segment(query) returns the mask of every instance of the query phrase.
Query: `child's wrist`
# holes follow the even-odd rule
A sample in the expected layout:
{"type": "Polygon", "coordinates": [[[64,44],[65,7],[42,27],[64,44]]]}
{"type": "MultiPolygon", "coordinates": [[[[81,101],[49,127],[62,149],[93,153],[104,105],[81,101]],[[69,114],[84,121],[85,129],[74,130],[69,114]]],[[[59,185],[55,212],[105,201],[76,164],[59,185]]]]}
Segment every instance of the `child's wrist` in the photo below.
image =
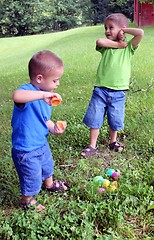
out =
{"type": "Polygon", "coordinates": [[[56,135],[55,128],[55,123],[53,127],[54,128],[50,128],[49,131],[51,134],[56,135]]]}

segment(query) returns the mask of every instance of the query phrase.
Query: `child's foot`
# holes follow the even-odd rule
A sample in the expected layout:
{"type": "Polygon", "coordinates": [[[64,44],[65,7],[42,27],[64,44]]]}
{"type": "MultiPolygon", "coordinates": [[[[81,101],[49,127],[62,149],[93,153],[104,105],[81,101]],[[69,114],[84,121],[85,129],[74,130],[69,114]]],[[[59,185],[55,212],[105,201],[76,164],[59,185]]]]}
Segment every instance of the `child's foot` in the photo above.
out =
{"type": "Polygon", "coordinates": [[[114,150],[115,152],[119,152],[123,151],[124,147],[125,146],[117,142],[112,142],[114,143],[110,143],[109,146],[110,150],[114,150]]]}
{"type": "Polygon", "coordinates": [[[94,148],[89,145],[90,146],[88,146],[82,151],[80,155],[85,158],[89,158],[94,155],[97,151],[98,150],[98,146],[95,147],[97,148],[94,148]]]}
{"type": "Polygon", "coordinates": [[[45,207],[39,203],[32,197],[30,198],[26,201],[22,199],[20,200],[19,204],[22,209],[26,210],[33,206],[35,206],[36,213],[37,212],[39,212],[45,209],[45,207]]]}
{"type": "Polygon", "coordinates": [[[69,186],[68,183],[58,180],[54,180],[52,186],[50,187],[43,186],[43,188],[51,192],[61,191],[65,191],[69,190],[69,186]]]}

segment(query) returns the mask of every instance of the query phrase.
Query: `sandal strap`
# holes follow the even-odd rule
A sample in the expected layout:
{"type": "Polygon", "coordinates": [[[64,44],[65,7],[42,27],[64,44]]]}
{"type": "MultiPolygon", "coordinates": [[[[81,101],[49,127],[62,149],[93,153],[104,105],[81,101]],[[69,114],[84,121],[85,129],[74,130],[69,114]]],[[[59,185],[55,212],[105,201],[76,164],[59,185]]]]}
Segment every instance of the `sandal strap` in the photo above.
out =
{"type": "Polygon", "coordinates": [[[37,201],[32,197],[30,198],[26,201],[23,201],[22,198],[19,202],[20,207],[24,209],[28,209],[31,205],[31,203],[33,200],[37,201]]]}
{"type": "Polygon", "coordinates": [[[114,142],[110,144],[109,145],[110,150],[115,150],[116,152],[120,151],[119,152],[123,150],[124,149],[124,145],[123,145],[118,142],[114,142]]]}
{"type": "Polygon", "coordinates": [[[85,147],[85,149],[81,152],[81,156],[87,158],[91,157],[92,156],[96,153],[98,149],[98,145],[97,144],[95,148],[94,148],[89,145],[90,146],[85,147]]]}
{"type": "Polygon", "coordinates": [[[51,192],[61,191],[65,191],[68,190],[69,188],[69,187],[68,183],[60,181],[61,180],[54,180],[52,185],[53,186],[49,188],[45,187],[45,189],[51,192]],[[65,190],[64,187],[67,187],[67,189],[65,190]]]}
{"type": "Polygon", "coordinates": [[[22,198],[19,202],[20,207],[26,211],[27,210],[32,207],[34,207],[36,212],[39,212],[45,209],[45,207],[38,202],[32,197],[31,197],[26,200],[28,201],[24,201],[22,198]],[[33,205],[32,203],[31,205],[32,201],[34,201],[33,205]]]}

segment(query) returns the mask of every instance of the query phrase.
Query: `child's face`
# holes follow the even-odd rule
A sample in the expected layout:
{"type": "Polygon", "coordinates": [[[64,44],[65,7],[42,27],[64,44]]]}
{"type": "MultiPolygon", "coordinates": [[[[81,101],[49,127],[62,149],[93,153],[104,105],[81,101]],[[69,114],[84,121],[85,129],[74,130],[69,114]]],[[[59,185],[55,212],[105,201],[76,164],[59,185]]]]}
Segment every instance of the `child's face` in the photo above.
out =
{"type": "Polygon", "coordinates": [[[42,75],[42,79],[39,85],[39,88],[44,91],[48,91],[51,92],[57,88],[60,84],[60,79],[62,76],[64,71],[64,67],[62,65],[61,67],[54,69],[54,74],[53,72],[51,73],[46,77],[43,77],[42,75]]]}
{"type": "Polygon", "coordinates": [[[118,39],[118,34],[121,29],[121,27],[117,25],[117,24],[110,20],[106,20],[105,25],[104,23],[105,30],[105,34],[107,38],[113,41],[117,41],[118,39]]]}

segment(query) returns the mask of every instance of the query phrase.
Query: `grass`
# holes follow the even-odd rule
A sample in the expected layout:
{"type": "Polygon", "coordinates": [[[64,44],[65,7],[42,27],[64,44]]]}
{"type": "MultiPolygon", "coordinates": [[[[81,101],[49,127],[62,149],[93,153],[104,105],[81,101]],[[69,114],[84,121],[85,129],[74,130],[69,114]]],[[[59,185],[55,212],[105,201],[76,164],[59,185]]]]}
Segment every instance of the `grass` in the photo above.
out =
{"type": "Polygon", "coordinates": [[[80,150],[89,143],[89,130],[83,125],[82,120],[90,98],[95,80],[96,71],[101,55],[95,51],[95,41],[104,34],[102,25],[94,27],[85,27],[57,33],[13,38],[0,39],[0,51],[1,55],[0,62],[0,111],[1,115],[0,136],[1,141],[0,156],[1,167],[0,172],[1,186],[0,199],[0,233],[1,239],[41,239],[45,240],[50,239],[88,240],[93,239],[107,240],[112,239],[116,240],[131,239],[153,239],[154,229],[153,213],[154,209],[154,162],[153,151],[154,141],[153,137],[154,133],[153,118],[154,114],[153,99],[153,75],[154,63],[153,59],[154,39],[154,27],[144,27],[145,35],[140,47],[133,58],[130,90],[127,94],[125,128],[119,134],[119,140],[125,144],[126,148],[122,154],[110,152],[107,147],[108,143],[108,132],[106,120],[103,126],[98,140],[99,152],[96,157],[87,160],[80,158],[80,150]],[[55,178],[63,179],[69,182],[71,186],[70,191],[64,194],[58,193],[48,194],[43,191],[35,198],[46,206],[46,210],[38,214],[31,210],[24,212],[18,207],[18,201],[20,197],[20,192],[18,178],[11,159],[11,128],[10,123],[13,104],[11,97],[13,91],[20,85],[29,81],[27,71],[27,63],[35,52],[44,49],[48,49],[59,55],[65,63],[65,71],[58,91],[64,100],[61,105],[53,109],[52,120],[66,120],[68,125],[67,130],[62,136],[57,137],[49,136],[49,141],[55,161],[55,178]],[[103,195],[98,194],[93,183],[93,178],[98,175],[106,177],[105,173],[108,168],[120,169],[121,176],[118,182],[118,190],[112,193],[106,191],[103,195]]]}

